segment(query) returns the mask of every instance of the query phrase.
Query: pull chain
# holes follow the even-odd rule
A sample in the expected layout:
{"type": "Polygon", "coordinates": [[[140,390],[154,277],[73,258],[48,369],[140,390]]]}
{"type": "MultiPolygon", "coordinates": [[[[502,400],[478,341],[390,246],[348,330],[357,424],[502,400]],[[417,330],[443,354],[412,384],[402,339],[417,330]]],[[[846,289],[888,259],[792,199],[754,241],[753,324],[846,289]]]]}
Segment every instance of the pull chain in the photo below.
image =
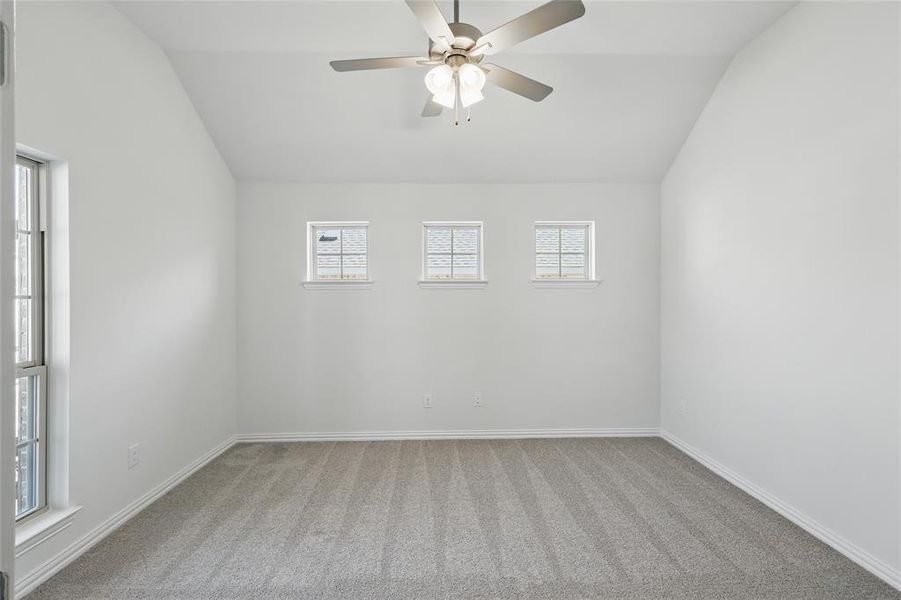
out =
{"type": "Polygon", "coordinates": [[[467,122],[471,122],[471,107],[467,107],[467,122]]]}
{"type": "Polygon", "coordinates": [[[459,126],[459,107],[460,103],[459,84],[459,76],[455,73],[454,77],[455,87],[454,110],[455,126],[459,126]]]}

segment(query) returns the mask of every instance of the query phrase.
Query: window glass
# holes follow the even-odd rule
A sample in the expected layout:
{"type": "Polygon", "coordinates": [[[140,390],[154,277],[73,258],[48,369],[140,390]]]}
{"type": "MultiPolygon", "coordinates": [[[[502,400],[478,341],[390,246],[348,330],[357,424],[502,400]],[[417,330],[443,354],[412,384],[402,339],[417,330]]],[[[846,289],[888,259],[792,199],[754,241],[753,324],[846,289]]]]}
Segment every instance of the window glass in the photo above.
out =
{"type": "Polygon", "coordinates": [[[353,225],[329,224],[329,225],[311,225],[313,260],[310,271],[310,279],[323,281],[334,280],[368,280],[368,225],[353,225]]]}
{"type": "Polygon", "coordinates": [[[556,223],[537,223],[535,229],[535,279],[568,280],[577,279],[589,279],[591,271],[590,239],[592,223],[584,223],[560,224],[556,223]]]}
{"type": "Polygon", "coordinates": [[[481,239],[482,231],[481,224],[424,224],[424,280],[478,280],[482,277],[481,270],[481,239]]]}
{"type": "Polygon", "coordinates": [[[44,297],[42,281],[44,271],[43,256],[43,233],[39,228],[39,176],[41,165],[24,157],[18,157],[16,167],[15,223],[16,227],[15,258],[14,344],[17,373],[14,396],[16,452],[14,461],[15,501],[15,518],[20,519],[35,513],[45,506],[46,491],[45,460],[46,454],[45,417],[46,395],[45,391],[46,369],[43,354],[43,329],[44,297]]]}

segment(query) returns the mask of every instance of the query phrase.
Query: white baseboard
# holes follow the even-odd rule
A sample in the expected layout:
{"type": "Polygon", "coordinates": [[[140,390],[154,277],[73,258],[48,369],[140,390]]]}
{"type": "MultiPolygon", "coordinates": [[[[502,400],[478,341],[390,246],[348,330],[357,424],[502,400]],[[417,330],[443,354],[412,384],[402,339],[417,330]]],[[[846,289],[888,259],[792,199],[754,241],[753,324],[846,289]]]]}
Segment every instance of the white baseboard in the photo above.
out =
{"type": "Polygon", "coordinates": [[[580,438],[603,437],[655,437],[660,434],[657,428],[587,428],[583,429],[541,429],[491,430],[377,431],[341,432],[306,432],[238,434],[237,442],[292,442],[315,441],[354,441],[417,440],[459,439],[519,439],[542,438],[580,438]]]}
{"type": "Polygon", "coordinates": [[[660,437],[726,480],[730,482],[811,534],[894,588],[901,590],[901,572],[883,561],[875,557],[844,538],[758,486],[752,482],[665,430],[660,430],[660,437]]]}
{"type": "Polygon", "coordinates": [[[22,598],[65,567],[166,493],[234,445],[237,439],[233,436],[200,457],[147,493],[111,517],[30,573],[16,579],[14,598],[22,598]]]}

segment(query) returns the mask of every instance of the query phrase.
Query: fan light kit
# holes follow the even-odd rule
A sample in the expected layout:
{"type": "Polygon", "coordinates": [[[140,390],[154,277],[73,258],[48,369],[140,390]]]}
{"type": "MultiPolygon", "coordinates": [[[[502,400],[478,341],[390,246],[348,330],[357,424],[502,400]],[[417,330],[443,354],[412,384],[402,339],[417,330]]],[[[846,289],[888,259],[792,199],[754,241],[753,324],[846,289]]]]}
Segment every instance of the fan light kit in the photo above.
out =
{"type": "Polygon", "coordinates": [[[425,76],[425,85],[430,94],[421,116],[432,117],[440,115],[444,106],[455,111],[455,125],[459,123],[459,106],[468,109],[485,98],[482,91],[487,82],[537,102],[543,100],[552,92],[552,88],[520,74],[490,63],[482,64],[484,58],[578,18],[585,14],[585,7],[581,0],[553,0],[485,34],[472,25],[459,21],[459,0],[454,0],[454,21],[448,24],[434,0],[404,0],[430,37],[428,56],[393,57],[331,61],[330,65],[338,72],[379,69],[432,66],[425,76]]]}

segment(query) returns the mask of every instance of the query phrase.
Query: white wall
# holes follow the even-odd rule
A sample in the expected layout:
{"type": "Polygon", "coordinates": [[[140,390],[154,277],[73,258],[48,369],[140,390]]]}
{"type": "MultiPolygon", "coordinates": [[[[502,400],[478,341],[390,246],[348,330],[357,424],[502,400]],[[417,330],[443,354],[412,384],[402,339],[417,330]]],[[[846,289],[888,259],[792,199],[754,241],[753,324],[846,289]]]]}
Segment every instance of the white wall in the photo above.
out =
{"type": "Polygon", "coordinates": [[[899,500],[898,479],[899,341],[898,100],[897,7],[890,3],[802,3],[737,55],[662,184],[662,427],[858,548],[884,569],[898,568],[899,500]]]}
{"type": "MultiPolygon", "coordinates": [[[[107,3],[59,3],[25,2],[18,5],[17,141],[67,161],[69,174],[70,302],[70,501],[83,506],[73,525],[18,559],[19,581],[49,558],[235,433],[235,184],[161,50],[107,3]],[[136,469],[127,470],[127,446],[140,442],[143,462],[136,469]]],[[[67,292],[57,288],[54,301],[67,292]]]]}
{"type": "Polygon", "coordinates": [[[261,433],[656,427],[658,422],[659,328],[659,191],[656,185],[428,185],[240,184],[238,193],[239,281],[238,319],[239,417],[242,432],[261,433]],[[300,286],[305,274],[305,223],[320,220],[370,220],[371,272],[376,282],[371,290],[309,290],[300,286]],[[484,220],[487,288],[479,290],[420,290],[421,222],[425,220],[484,220]],[[534,266],[534,220],[596,220],[599,288],[591,289],[534,289],[530,283],[534,266]],[[434,393],[434,409],[422,408],[424,393],[434,393]],[[485,406],[475,409],[471,397],[481,392],[485,406]]]}

